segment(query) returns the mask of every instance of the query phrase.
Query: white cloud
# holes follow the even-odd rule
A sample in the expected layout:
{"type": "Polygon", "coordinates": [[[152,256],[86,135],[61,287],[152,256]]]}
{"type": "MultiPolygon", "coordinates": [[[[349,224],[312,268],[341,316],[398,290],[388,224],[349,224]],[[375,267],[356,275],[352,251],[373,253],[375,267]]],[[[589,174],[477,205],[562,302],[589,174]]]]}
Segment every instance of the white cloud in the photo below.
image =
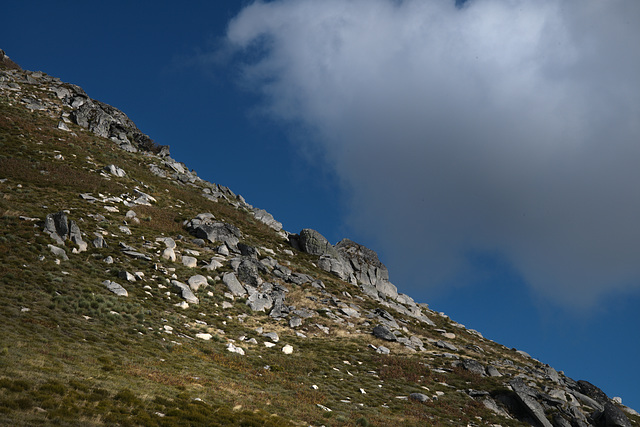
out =
{"type": "Polygon", "coordinates": [[[528,283],[543,294],[578,304],[588,304],[605,292],[640,288],[640,49],[640,2],[633,0],[539,0],[470,0],[457,9],[453,1],[391,0],[283,0],[249,5],[230,23],[227,36],[231,46],[242,54],[244,82],[263,94],[267,113],[287,122],[302,125],[314,133],[313,144],[319,144],[353,197],[350,208],[354,227],[377,238],[390,266],[412,269],[424,286],[439,286],[456,280],[473,281],[466,257],[470,252],[496,252],[507,258],[528,283]]]}

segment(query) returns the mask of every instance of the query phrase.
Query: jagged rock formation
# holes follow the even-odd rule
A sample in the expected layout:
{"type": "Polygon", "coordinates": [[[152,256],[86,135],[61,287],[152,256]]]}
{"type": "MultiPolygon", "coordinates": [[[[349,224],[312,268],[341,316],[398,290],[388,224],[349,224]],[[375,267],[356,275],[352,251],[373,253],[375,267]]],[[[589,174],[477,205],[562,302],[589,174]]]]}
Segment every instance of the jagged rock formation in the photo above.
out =
{"type": "MultiPolygon", "coordinates": [[[[8,336],[39,356],[33,364],[24,354],[11,358],[21,348],[2,342],[3,370],[0,374],[0,422],[9,425],[32,416],[33,424],[75,422],[78,410],[87,420],[106,419],[105,424],[139,423],[149,425],[209,421],[221,416],[222,407],[250,406],[248,413],[270,412],[258,425],[270,425],[273,412],[300,425],[330,423],[359,425],[423,425],[631,426],[640,420],[636,413],[586,381],[576,381],[531,357],[494,342],[401,293],[390,281],[390,273],[374,251],[345,238],[333,246],[316,230],[304,229],[298,234],[287,233],[269,212],[255,208],[226,187],[208,182],[155,146],[121,111],[88,97],[82,89],[41,73],[19,70],[0,50],[0,118],[3,152],[0,158],[0,185],[3,231],[23,225],[19,233],[0,239],[7,290],[30,286],[29,293],[4,301],[1,340],[8,336]],[[24,376],[56,379],[47,363],[72,373],[73,381],[32,383],[24,376]],[[95,387],[95,392],[65,411],[59,409],[68,401],[95,387]],[[118,157],[104,155],[90,146],[123,148],[118,157]],[[183,406],[193,405],[193,413],[187,414],[172,399],[184,394],[183,406]],[[45,345],[22,340],[22,336],[45,337],[45,345]],[[131,397],[131,388],[143,395],[158,393],[154,399],[131,397]],[[113,411],[97,415],[91,411],[114,404],[113,411]],[[107,391],[124,383],[128,391],[107,391]],[[116,368],[112,365],[117,358],[127,359],[116,368]]],[[[242,416],[238,409],[229,416],[242,416]]]]}

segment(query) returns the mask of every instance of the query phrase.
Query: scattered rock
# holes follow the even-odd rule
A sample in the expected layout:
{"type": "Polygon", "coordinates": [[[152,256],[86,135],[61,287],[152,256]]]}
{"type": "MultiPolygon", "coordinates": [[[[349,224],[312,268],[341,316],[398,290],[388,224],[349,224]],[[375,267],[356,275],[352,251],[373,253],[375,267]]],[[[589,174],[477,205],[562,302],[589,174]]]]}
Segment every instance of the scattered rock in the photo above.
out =
{"type": "Polygon", "coordinates": [[[376,348],[376,352],[380,354],[386,355],[390,354],[390,349],[384,346],[379,346],[376,348]]]}
{"type": "Polygon", "coordinates": [[[415,392],[417,393],[411,393],[408,397],[409,400],[411,400],[419,402],[426,402],[430,400],[430,398],[424,394],[415,392]]]}
{"type": "Polygon", "coordinates": [[[188,267],[193,268],[197,267],[197,258],[189,256],[182,256],[182,262],[184,266],[188,267]]]}
{"type": "Polygon", "coordinates": [[[198,304],[199,302],[198,298],[194,295],[190,287],[183,283],[176,280],[172,280],[171,283],[175,290],[179,292],[181,297],[187,302],[191,304],[198,304]]]}
{"type": "Polygon", "coordinates": [[[176,261],[176,255],[174,249],[170,247],[168,247],[163,250],[162,257],[164,259],[174,262],[176,261]]]}
{"type": "Polygon", "coordinates": [[[110,291],[119,296],[128,296],[128,293],[126,289],[117,283],[109,280],[105,280],[103,283],[107,288],[110,291]]]}
{"type": "Polygon", "coordinates": [[[296,328],[301,326],[302,324],[302,320],[301,318],[297,316],[294,316],[290,318],[289,322],[289,326],[292,328],[296,328]]]}
{"type": "Polygon", "coordinates": [[[446,349],[452,351],[458,351],[458,349],[452,344],[446,341],[438,340],[434,345],[438,346],[437,347],[446,349]]]}
{"type": "Polygon", "coordinates": [[[204,287],[208,286],[208,282],[206,277],[201,275],[193,275],[195,276],[191,276],[188,280],[188,284],[193,291],[197,292],[200,287],[204,287]]]}
{"type": "Polygon", "coordinates": [[[293,352],[293,347],[290,345],[286,345],[282,348],[282,352],[285,354],[292,354],[293,352]]]}
{"type": "Polygon", "coordinates": [[[230,352],[236,353],[241,355],[245,355],[245,350],[240,347],[235,346],[233,343],[228,343],[226,349],[230,352]]]}
{"type": "Polygon", "coordinates": [[[115,176],[120,177],[124,177],[127,173],[122,169],[118,167],[113,164],[110,164],[104,168],[105,170],[115,176]]]}
{"type": "Polygon", "coordinates": [[[373,328],[373,335],[377,337],[378,338],[388,341],[397,341],[397,337],[395,335],[390,329],[383,325],[378,325],[373,328]]]}
{"type": "Polygon", "coordinates": [[[132,274],[126,271],[122,270],[118,273],[118,277],[121,279],[126,280],[130,282],[134,282],[136,281],[136,277],[132,274]]]}
{"type": "Polygon", "coordinates": [[[254,292],[248,297],[246,304],[254,311],[261,311],[270,310],[273,306],[273,300],[269,294],[264,293],[254,292]]]}
{"type": "Polygon", "coordinates": [[[48,245],[48,246],[53,255],[65,261],[69,260],[65,250],[59,247],[49,244],[48,245]]]}
{"type": "Polygon", "coordinates": [[[279,341],[279,337],[277,333],[273,332],[266,332],[268,333],[264,333],[261,335],[267,338],[268,338],[275,343],[276,343],[279,341]]]}

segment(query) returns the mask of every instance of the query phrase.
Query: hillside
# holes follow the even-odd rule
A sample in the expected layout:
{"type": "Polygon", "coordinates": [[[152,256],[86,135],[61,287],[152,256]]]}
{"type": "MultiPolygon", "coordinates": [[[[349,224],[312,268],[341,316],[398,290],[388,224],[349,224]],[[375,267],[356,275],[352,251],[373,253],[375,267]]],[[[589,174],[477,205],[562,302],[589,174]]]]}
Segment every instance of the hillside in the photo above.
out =
{"type": "Polygon", "coordinates": [[[390,281],[390,274],[375,252],[347,239],[333,245],[313,229],[290,234],[268,212],[254,207],[227,187],[200,179],[195,171],[170,156],[169,147],[157,145],[120,110],[90,98],[81,88],[42,73],[22,70],[0,51],[0,278],[0,425],[174,425],[317,426],[370,425],[631,426],[640,423],[640,416],[587,381],[577,381],[515,349],[506,348],[401,293],[390,281]]]}

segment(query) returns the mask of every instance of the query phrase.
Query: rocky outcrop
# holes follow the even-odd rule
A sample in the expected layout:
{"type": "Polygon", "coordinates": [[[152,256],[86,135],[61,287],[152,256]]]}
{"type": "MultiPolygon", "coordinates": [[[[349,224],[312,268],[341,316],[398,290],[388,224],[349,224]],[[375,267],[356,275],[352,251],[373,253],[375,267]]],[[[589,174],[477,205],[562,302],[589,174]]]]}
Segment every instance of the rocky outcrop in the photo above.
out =
{"type": "Polygon", "coordinates": [[[20,70],[21,68],[20,66],[13,61],[6,55],[4,51],[0,49],[0,69],[13,69],[20,70]]]}
{"type": "Polygon", "coordinates": [[[319,256],[318,266],[324,270],[334,274],[344,281],[359,285],[366,294],[375,298],[379,297],[397,299],[398,295],[397,289],[389,280],[388,270],[380,260],[375,252],[348,239],[344,239],[335,246],[331,245],[326,238],[316,231],[311,229],[303,229],[299,235],[292,238],[292,245],[307,253],[319,256]]]}
{"type": "Polygon", "coordinates": [[[68,220],[66,213],[63,211],[53,214],[47,214],[44,225],[44,232],[48,234],[60,245],[64,245],[66,240],[70,240],[78,247],[73,249],[74,252],[82,252],[87,250],[88,245],[82,238],[82,234],[76,222],[72,220],[68,220]]]}
{"type": "Polygon", "coordinates": [[[200,214],[195,218],[185,224],[187,228],[194,236],[208,241],[211,243],[224,243],[230,249],[237,252],[239,251],[237,246],[242,235],[239,229],[233,225],[227,223],[216,221],[214,216],[208,212],[204,214],[200,214]]]}

